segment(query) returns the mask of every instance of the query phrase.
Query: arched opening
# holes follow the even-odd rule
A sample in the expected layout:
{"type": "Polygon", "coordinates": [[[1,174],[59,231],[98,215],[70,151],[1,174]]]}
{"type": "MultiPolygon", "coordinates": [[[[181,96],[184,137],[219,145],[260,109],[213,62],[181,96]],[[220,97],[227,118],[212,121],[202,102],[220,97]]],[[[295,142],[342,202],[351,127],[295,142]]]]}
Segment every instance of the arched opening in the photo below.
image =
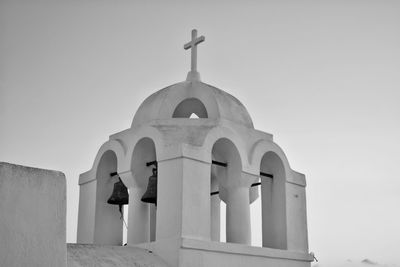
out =
{"type": "Polygon", "coordinates": [[[214,163],[211,169],[211,190],[218,188],[218,197],[211,195],[211,234],[212,240],[221,241],[226,237],[226,242],[241,243],[250,245],[251,239],[249,201],[249,189],[245,187],[241,187],[240,183],[242,172],[242,165],[239,152],[233,142],[226,138],[221,138],[214,143],[212,150],[212,158],[214,163]],[[225,227],[219,224],[225,219],[225,227]],[[226,205],[226,206],[220,201],[221,199],[226,205]],[[220,233],[218,237],[218,226],[220,233]],[[225,207],[225,215],[220,212],[224,212],[225,207]],[[225,230],[225,234],[220,232],[225,230]]]}
{"type": "Polygon", "coordinates": [[[110,174],[117,171],[117,157],[114,151],[108,150],[102,156],[99,162],[96,172],[96,206],[95,219],[94,240],[94,244],[109,245],[122,245],[123,233],[123,221],[122,221],[118,206],[108,204],[107,201],[112,193],[116,180],[115,175],[113,178],[110,174]]]}
{"type": "Polygon", "coordinates": [[[286,182],[285,171],[283,163],[279,156],[273,152],[267,152],[262,158],[260,166],[260,172],[265,173],[272,174],[273,178],[264,176],[261,176],[261,189],[262,211],[262,239],[263,247],[267,247],[281,249],[287,249],[286,219],[285,212],[286,214],[285,197],[285,186],[286,182]]]}
{"type": "Polygon", "coordinates": [[[199,99],[195,98],[188,98],[179,103],[177,107],[175,109],[172,117],[175,118],[208,118],[208,114],[206,109],[204,105],[199,99]]]}
{"type": "Polygon", "coordinates": [[[134,186],[129,189],[130,196],[129,203],[128,235],[128,244],[136,244],[155,241],[156,221],[156,205],[142,202],[141,199],[147,188],[149,177],[153,174],[152,170],[156,167],[156,152],[155,145],[152,139],[146,137],[138,141],[133,151],[131,166],[134,182],[134,186]],[[152,162],[155,164],[148,164],[152,162]]]}

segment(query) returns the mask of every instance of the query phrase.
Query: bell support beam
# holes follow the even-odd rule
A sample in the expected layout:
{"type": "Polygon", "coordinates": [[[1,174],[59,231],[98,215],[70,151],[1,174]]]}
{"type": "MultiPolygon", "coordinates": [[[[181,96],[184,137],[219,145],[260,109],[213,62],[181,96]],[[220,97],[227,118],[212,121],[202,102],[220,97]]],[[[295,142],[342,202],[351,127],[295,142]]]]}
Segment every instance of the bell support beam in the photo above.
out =
{"type": "MultiPolygon", "coordinates": [[[[254,183],[250,186],[253,187],[261,185],[261,182],[256,182],[258,183],[254,183]]],[[[215,192],[211,192],[210,195],[213,196],[211,195],[215,195],[219,194],[219,191],[213,191],[215,192]]]]}
{"type": "MultiPolygon", "coordinates": [[[[212,160],[212,164],[215,165],[223,167],[227,167],[228,165],[227,163],[221,162],[214,160],[212,160]]],[[[266,177],[273,178],[273,176],[274,175],[263,172],[260,172],[260,176],[264,176],[266,177]]],[[[146,162],[146,166],[148,167],[152,165],[155,165],[157,168],[157,161],[149,161],[151,162],[146,162]]],[[[114,173],[110,173],[111,177],[112,176],[118,173],[116,173],[116,172],[114,173]]]]}
{"type": "Polygon", "coordinates": [[[152,165],[155,165],[153,166],[157,167],[157,161],[149,161],[151,162],[146,162],[146,166],[148,167],[152,165]]]}
{"type": "MultiPolygon", "coordinates": [[[[212,159],[212,164],[223,167],[227,167],[229,165],[226,163],[220,162],[213,160],[212,159]]],[[[260,172],[260,176],[264,177],[273,178],[273,175],[268,173],[262,172],[260,172]]],[[[261,184],[259,181],[258,183],[254,183],[250,186],[252,187],[261,185],[261,184]]],[[[219,191],[215,191],[210,193],[211,197],[213,195],[219,194],[219,191]]]]}
{"type": "Polygon", "coordinates": [[[220,162],[213,160],[212,159],[212,164],[223,167],[227,167],[229,165],[226,163],[220,162]]]}
{"type": "MultiPolygon", "coordinates": [[[[212,164],[223,167],[227,167],[228,165],[228,163],[221,162],[213,160],[212,159],[212,164]]],[[[273,175],[268,173],[262,172],[260,170],[260,176],[269,177],[269,178],[273,178],[273,175]]]]}

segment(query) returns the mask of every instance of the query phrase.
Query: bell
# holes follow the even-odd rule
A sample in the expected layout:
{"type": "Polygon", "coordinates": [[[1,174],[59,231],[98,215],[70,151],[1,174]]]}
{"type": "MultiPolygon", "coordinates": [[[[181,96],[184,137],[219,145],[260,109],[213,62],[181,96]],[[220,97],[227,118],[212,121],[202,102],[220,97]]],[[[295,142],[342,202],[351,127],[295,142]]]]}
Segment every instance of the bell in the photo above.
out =
{"type": "Polygon", "coordinates": [[[149,177],[149,179],[146,191],[143,195],[141,199],[142,202],[148,203],[152,203],[156,205],[157,205],[157,169],[155,168],[153,168],[153,172],[152,176],[149,177]]]}
{"type": "Polygon", "coordinates": [[[108,204],[117,205],[125,205],[129,203],[129,196],[127,187],[123,184],[122,180],[119,177],[119,181],[114,184],[114,186],[112,194],[109,198],[107,202],[108,204]]]}

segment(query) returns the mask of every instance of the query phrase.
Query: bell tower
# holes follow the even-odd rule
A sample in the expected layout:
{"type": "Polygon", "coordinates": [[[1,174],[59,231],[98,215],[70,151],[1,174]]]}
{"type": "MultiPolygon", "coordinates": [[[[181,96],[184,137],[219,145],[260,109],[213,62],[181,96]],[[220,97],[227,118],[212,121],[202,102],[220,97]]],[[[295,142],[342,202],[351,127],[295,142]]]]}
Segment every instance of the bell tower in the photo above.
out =
{"type": "Polygon", "coordinates": [[[130,128],[112,135],[100,148],[91,169],[79,176],[80,194],[77,243],[122,246],[122,232],[123,223],[117,206],[106,203],[113,194],[114,184],[119,181],[109,174],[116,173],[129,192],[127,227],[127,244],[148,249],[162,258],[172,266],[272,266],[309,267],[313,258],[308,252],[305,182],[305,176],[291,169],[283,150],[274,142],[272,135],[255,129],[250,115],[239,100],[224,91],[202,82],[197,67],[197,45],[205,40],[204,36],[197,37],[197,30],[192,30],[192,40],[183,47],[191,50],[191,69],[185,81],[166,87],[149,96],[137,110],[130,128]],[[250,206],[257,198],[261,198],[262,208],[262,247],[251,247],[251,225],[250,206]],[[221,202],[226,203],[226,242],[220,242],[221,202]],[[198,118],[191,118],[192,114],[198,118]]]}

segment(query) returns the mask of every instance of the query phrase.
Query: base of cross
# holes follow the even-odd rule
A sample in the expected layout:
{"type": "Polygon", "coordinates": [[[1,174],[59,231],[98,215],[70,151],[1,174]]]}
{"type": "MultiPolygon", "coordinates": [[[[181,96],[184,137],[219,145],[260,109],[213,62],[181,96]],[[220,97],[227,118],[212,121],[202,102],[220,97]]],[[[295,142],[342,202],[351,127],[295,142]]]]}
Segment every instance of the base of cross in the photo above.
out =
{"type": "Polygon", "coordinates": [[[195,71],[189,71],[187,75],[186,81],[200,81],[200,76],[199,72],[195,71]]]}

